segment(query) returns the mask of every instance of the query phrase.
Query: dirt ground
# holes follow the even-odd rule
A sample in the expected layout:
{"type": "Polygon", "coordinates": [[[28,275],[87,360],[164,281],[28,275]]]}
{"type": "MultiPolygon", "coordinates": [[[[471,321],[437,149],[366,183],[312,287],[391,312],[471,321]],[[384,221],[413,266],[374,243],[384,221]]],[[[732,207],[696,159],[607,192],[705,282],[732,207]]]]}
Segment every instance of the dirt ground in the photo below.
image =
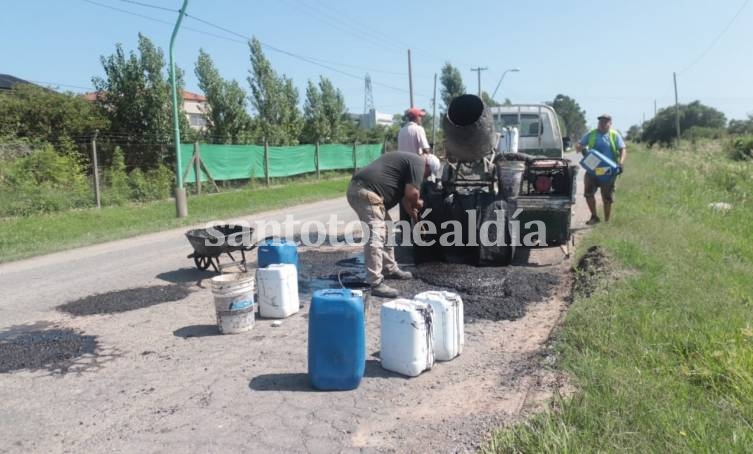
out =
{"type": "MultiPolygon", "coordinates": [[[[28,345],[39,340],[20,337],[31,331],[58,333],[66,348],[52,361],[30,361],[24,369],[0,372],[0,452],[322,452],[467,452],[479,448],[493,429],[518,421],[527,411],[537,408],[555,390],[568,386],[563,376],[547,369],[549,336],[565,311],[571,284],[569,271],[572,264],[558,247],[523,251],[512,267],[471,269],[456,265],[454,271],[428,266],[410,268],[419,278],[409,282],[392,282],[407,296],[441,285],[459,290],[466,302],[466,336],[463,354],[452,361],[436,363],[431,370],[411,379],[381,369],[379,362],[379,298],[368,299],[366,375],[357,390],[345,392],[320,392],[310,389],[307,382],[307,314],[311,290],[326,284],[334,270],[352,270],[359,249],[301,249],[301,311],[274,328],[271,320],[258,319],[250,332],[234,335],[218,335],[208,278],[214,274],[187,267],[164,275],[164,288],[145,287],[86,297],[47,313],[45,319],[33,325],[15,326],[0,333],[11,358],[28,353],[28,345]],[[491,286],[482,292],[468,278],[473,271],[491,286]],[[438,282],[437,276],[447,272],[458,279],[438,282]],[[119,309],[122,300],[133,301],[126,312],[119,309]]],[[[574,229],[582,228],[586,210],[580,199],[574,214],[574,229]]]]}

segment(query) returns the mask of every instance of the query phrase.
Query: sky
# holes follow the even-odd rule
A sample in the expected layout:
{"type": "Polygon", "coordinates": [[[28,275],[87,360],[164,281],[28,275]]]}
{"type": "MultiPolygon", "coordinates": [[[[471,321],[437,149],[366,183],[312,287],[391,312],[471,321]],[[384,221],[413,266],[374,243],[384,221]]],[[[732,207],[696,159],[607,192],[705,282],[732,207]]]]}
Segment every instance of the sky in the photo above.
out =
{"type": "MultiPolygon", "coordinates": [[[[257,36],[275,71],[294,80],[303,103],[307,81],[327,77],[343,93],[349,113],[364,112],[366,73],[371,76],[374,105],[378,112],[397,113],[409,108],[408,48],[412,57],[414,105],[431,111],[435,76],[447,62],[459,69],[468,93],[478,92],[477,73],[470,68],[487,67],[481,74],[481,89],[492,93],[506,69],[519,68],[505,75],[495,99],[521,103],[549,102],[559,93],[573,97],[586,111],[588,125],[595,126],[597,115],[611,112],[616,128],[624,130],[654,116],[654,102],[659,109],[674,104],[673,72],[677,73],[679,102],[700,101],[724,112],[728,119],[743,119],[753,112],[753,4],[748,0],[533,1],[479,0],[426,2],[305,0],[189,0],[186,17],[176,40],[175,61],[186,72],[186,89],[199,92],[194,69],[200,47],[210,54],[223,78],[238,80],[248,91],[249,52],[247,38],[257,36]]],[[[116,42],[129,51],[136,49],[140,31],[166,52],[182,0],[5,0],[0,17],[0,40],[3,44],[0,72],[64,90],[83,92],[92,90],[91,77],[104,75],[99,56],[114,54],[116,42]]]]}

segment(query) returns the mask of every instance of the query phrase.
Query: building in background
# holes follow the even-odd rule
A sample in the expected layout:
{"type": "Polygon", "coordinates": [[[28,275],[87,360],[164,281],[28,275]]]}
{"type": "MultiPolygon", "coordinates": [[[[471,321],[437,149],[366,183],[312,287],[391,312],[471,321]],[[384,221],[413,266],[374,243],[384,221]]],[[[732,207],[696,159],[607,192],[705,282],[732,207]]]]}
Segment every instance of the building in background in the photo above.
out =
{"type": "Polygon", "coordinates": [[[0,91],[7,91],[11,90],[14,85],[19,84],[25,84],[36,85],[27,81],[8,74],[0,74],[0,91]]]}
{"type": "Polygon", "coordinates": [[[393,114],[378,113],[375,109],[371,109],[369,112],[361,115],[359,115],[359,124],[362,129],[374,129],[377,125],[382,126],[386,126],[388,127],[394,125],[393,114]]]}
{"type": "MultiPolygon", "coordinates": [[[[208,120],[209,106],[206,97],[200,94],[182,90],[181,94],[183,102],[183,109],[189,124],[192,129],[201,131],[206,129],[208,125],[208,120]]],[[[97,92],[89,92],[81,96],[91,102],[97,101],[97,92]]]]}

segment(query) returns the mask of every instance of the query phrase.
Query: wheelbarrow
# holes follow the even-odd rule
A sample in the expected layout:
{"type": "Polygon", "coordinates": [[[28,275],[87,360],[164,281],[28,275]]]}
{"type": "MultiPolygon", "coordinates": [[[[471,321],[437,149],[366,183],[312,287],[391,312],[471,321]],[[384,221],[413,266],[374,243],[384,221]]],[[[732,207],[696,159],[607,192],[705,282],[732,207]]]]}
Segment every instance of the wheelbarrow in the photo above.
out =
{"type": "Polygon", "coordinates": [[[210,266],[217,272],[222,272],[222,269],[231,266],[238,266],[246,272],[246,260],[245,253],[254,249],[257,244],[251,242],[254,229],[245,225],[226,224],[214,226],[208,229],[194,229],[184,233],[193,248],[193,252],[186,257],[193,258],[196,267],[200,270],[207,270],[210,266]],[[224,254],[230,258],[231,263],[221,264],[220,257],[224,254]],[[240,252],[241,260],[237,262],[233,252],[240,252]]]}

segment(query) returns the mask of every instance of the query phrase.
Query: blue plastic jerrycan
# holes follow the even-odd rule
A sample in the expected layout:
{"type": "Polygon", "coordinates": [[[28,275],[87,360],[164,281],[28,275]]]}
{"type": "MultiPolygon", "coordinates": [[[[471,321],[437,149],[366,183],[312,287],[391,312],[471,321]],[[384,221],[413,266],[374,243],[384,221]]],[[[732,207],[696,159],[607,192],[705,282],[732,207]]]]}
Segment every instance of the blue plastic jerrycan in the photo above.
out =
{"type": "Polygon", "coordinates": [[[350,390],[358,387],[364,374],[366,349],[364,314],[364,302],[361,292],[342,288],[344,289],[328,289],[315,291],[311,301],[309,316],[308,349],[308,375],[311,386],[320,390],[350,390]]]}
{"type": "Polygon", "coordinates": [[[257,257],[257,267],[264,268],[273,264],[294,264],[298,270],[298,253],[296,244],[287,242],[284,238],[280,239],[276,238],[272,239],[271,238],[263,241],[258,248],[257,257]]]}
{"type": "Polygon", "coordinates": [[[596,179],[599,183],[609,183],[613,181],[618,174],[619,165],[605,155],[594,149],[589,149],[579,163],[586,171],[590,175],[596,179]]]}

